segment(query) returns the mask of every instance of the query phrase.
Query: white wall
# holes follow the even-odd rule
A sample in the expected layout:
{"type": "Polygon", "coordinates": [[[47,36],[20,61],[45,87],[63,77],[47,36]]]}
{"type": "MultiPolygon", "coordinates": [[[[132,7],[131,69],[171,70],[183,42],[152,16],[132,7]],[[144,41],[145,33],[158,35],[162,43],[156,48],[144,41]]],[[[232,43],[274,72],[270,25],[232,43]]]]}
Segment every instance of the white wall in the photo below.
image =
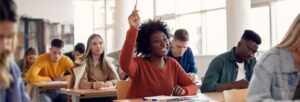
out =
{"type": "Polygon", "coordinates": [[[41,18],[50,20],[52,22],[57,22],[66,24],[70,24],[73,23],[73,0],[15,0],[15,1],[17,5],[17,10],[19,15],[27,15],[28,17],[37,18],[41,18]]]}
{"type": "Polygon", "coordinates": [[[217,57],[215,56],[195,56],[195,62],[197,66],[198,70],[198,75],[199,77],[203,77],[205,74],[208,68],[208,66],[211,61],[212,59],[213,61],[213,58],[217,57]]]}

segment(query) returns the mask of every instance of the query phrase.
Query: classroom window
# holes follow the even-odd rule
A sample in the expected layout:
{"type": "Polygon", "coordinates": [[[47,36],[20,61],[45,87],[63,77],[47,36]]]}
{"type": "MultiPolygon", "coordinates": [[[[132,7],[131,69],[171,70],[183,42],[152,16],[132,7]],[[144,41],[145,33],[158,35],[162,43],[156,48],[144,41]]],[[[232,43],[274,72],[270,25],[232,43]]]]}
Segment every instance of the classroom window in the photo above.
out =
{"type": "Polygon", "coordinates": [[[202,38],[201,34],[202,36],[201,28],[202,30],[201,21],[201,14],[199,13],[195,13],[197,14],[184,15],[180,16],[179,19],[179,26],[178,28],[186,29],[188,32],[190,37],[189,46],[190,47],[192,48],[193,54],[198,55],[200,55],[202,52],[202,38]]]}
{"type": "Polygon", "coordinates": [[[208,12],[203,16],[206,17],[202,20],[205,21],[203,24],[205,26],[202,31],[203,35],[204,33],[204,39],[207,40],[203,42],[203,51],[202,55],[217,55],[225,52],[226,50],[227,52],[227,31],[226,14],[226,10],[224,9],[220,9],[222,10],[216,10],[208,12]]]}
{"type": "Polygon", "coordinates": [[[190,35],[190,41],[189,45],[191,48],[195,56],[206,55],[217,55],[226,51],[227,49],[227,43],[226,12],[225,5],[226,1],[224,0],[166,0],[160,0],[156,0],[155,7],[156,12],[155,19],[161,19],[166,22],[169,26],[172,34],[173,34],[175,30],[180,28],[187,29],[190,35]],[[218,43],[214,42],[218,40],[218,43]]]}
{"type": "Polygon", "coordinates": [[[276,8],[277,12],[276,16],[277,18],[277,24],[275,25],[277,30],[277,40],[275,44],[278,44],[283,38],[287,31],[291,25],[296,16],[300,13],[300,8],[299,3],[300,5],[300,0],[285,0],[283,1],[277,1],[274,5],[277,9],[276,8]]]}
{"type": "Polygon", "coordinates": [[[169,30],[171,34],[174,34],[176,22],[175,23],[175,19],[166,19],[168,20],[163,20],[163,22],[165,22],[168,26],[169,30]]]}
{"type": "Polygon", "coordinates": [[[154,7],[153,3],[154,4],[153,0],[138,0],[138,2],[137,9],[144,12],[139,12],[141,20],[144,21],[150,19],[152,19],[154,16],[154,7]]]}
{"type": "Polygon", "coordinates": [[[107,25],[111,25],[114,24],[115,18],[114,14],[115,16],[115,0],[106,0],[106,11],[107,9],[106,14],[106,23],[107,25]]]}
{"type": "Polygon", "coordinates": [[[203,10],[215,9],[222,8],[226,7],[226,0],[200,0],[202,1],[202,5],[200,6],[203,6],[203,10]]]}
{"type": "Polygon", "coordinates": [[[100,22],[104,22],[109,20],[105,20],[105,17],[101,15],[105,15],[105,10],[104,6],[105,8],[104,1],[102,0],[98,0],[100,1],[95,1],[93,6],[95,7],[91,10],[93,10],[93,16],[94,14],[93,21],[94,19],[93,26],[94,24],[94,29],[100,28],[104,28],[105,27],[105,23],[98,23],[100,22]]]}
{"type": "Polygon", "coordinates": [[[107,50],[106,48],[106,53],[112,52],[113,50],[112,45],[114,45],[114,41],[112,40],[114,36],[113,37],[114,32],[113,28],[108,28],[110,29],[107,29],[106,37],[107,41],[106,39],[106,45],[105,43],[107,50]]]}
{"type": "Polygon", "coordinates": [[[156,15],[159,16],[164,15],[171,14],[175,13],[175,7],[176,9],[175,5],[175,1],[174,3],[175,0],[155,0],[155,4],[156,8],[154,8],[156,12],[156,15]]]}
{"type": "Polygon", "coordinates": [[[86,44],[88,37],[92,34],[100,34],[103,39],[105,43],[105,48],[108,53],[112,50],[113,41],[112,43],[113,31],[115,18],[115,0],[95,0],[91,1],[83,0],[75,0],[74,3],[74,11],[75,32],[75,43],[80,42],[84,43],[86,44]]]}
{"type": "Polygon", "coordinates": [[[270,12],[269,6],[263,6],[259,7],[251,8],[250,26],[250,29],[254,31],[259,34],[262,40],[262,43],[259,47],[258,51],[264,51],[268,50],[271,46],[271,42],[270,25],[270,15],[269,10],[270,12]]]}
{"type": "Polygon", "coordinates": [[[201,5],[200,7],[201,3],[201,0],[179,0],[178,6],[179,10],[180,15],[181,14],[185,14],[188,13],[197,12],[201,10],[201,5]]]}
{"type": "Polygon", "coordinates": [[[93,33],[94,33],[94,26],[93,22],[94,22],[93,18],[94,11],[93,13],[94,2],[92,1],[81,0],[77,0],[75,1],[74,2],[74,25],[75,29],[74,30],[75,34],[74,41],[75,39],[75,44],[79,42],[86,43],[89,36],[93,33]]]}

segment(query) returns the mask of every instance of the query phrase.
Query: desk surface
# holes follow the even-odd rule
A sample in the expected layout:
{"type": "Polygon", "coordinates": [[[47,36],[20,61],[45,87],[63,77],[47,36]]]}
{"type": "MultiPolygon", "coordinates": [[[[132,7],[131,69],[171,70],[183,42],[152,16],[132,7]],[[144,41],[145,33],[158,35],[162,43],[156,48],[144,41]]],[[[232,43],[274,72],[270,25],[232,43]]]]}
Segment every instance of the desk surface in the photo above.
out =
{"type": "MultiPolygon", "coordinates": [[[[222,92],[216,92],[212,93],[204,93],[203,95],[203,93],[196,95],[199,97],[202,99],[202,98],[206,100],[209,100],[209,102],[224,102],[225,100],[224,101],[224,96],[222,92]]],[[[123,100],[114,100],[114,102],[142,102],[145,100],[139,99],[127,99],[123,100]]]]}
{"type": "Polygon", "coordinates": [[[210,102],[225,102],[225,101],[224,97],[223,92],[213,92],[211,93],[205,93],[199,94],[199,97],[206,97],[209,101],[210,102]]]}
{"type": "Polygon", "coordinates": [[[46,82],[32,83],[28,83],[28,90],[31,90],[32,87],[32,91],[34,96],[32,97],[33,101],[32,99],[33,102],[38,102],[38,100],[40,89],[54,89],[67,88],[68,84],[68,82],[66,81],[54,81],[50,82],[46,82]]]}
{"type": "Polygon", "coordinates": [[[117,96],[117,89],[61,89],[61,93],[62,92],[68,95],[83,96],[117,96]]]}
{"type": "Polygon", "coordinates": [[[66,88],[68,86],[68,82],[66,81],[54,81],[50,82],[44,82],[34,83],[30,83],[28,84],[34,87],[47,88],[66,88]]]}

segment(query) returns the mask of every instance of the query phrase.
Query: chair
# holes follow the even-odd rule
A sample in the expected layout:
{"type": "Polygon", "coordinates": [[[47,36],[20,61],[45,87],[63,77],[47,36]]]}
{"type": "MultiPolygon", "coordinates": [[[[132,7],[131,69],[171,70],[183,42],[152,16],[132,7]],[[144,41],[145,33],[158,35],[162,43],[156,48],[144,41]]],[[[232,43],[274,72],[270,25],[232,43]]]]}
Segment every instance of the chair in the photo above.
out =
{"type": "Polygon", "coordinates": [[[127,94],[131,85],[131,80],[125,81],[127,80],[120,80],[119,82],[118,80],[117,87],[117,94],[118,100],[122,99],[126,99],[127,94]]]}
{"type": "Polygon", "coordinates": [[[234,89],[232,90],[227,90],[223,91],[225,102],[246,102],[246,100],[248,89],[234,89]]]}

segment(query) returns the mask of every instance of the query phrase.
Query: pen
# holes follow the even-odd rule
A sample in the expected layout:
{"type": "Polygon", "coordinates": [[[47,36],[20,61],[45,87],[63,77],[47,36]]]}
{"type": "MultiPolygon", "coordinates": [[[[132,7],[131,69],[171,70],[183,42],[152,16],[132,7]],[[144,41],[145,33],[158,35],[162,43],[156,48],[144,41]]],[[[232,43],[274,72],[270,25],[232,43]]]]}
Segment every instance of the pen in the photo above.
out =
{"type": "Polygon", "coordinates": [[[144,101],[159,101],[156,99],[149,99],[143,98],[144,101]]]}
{"type": "Polygon", "coordinates": [[[175,88],[173,88],[170,96],[173,96],[173,93],[175,88]]]}

